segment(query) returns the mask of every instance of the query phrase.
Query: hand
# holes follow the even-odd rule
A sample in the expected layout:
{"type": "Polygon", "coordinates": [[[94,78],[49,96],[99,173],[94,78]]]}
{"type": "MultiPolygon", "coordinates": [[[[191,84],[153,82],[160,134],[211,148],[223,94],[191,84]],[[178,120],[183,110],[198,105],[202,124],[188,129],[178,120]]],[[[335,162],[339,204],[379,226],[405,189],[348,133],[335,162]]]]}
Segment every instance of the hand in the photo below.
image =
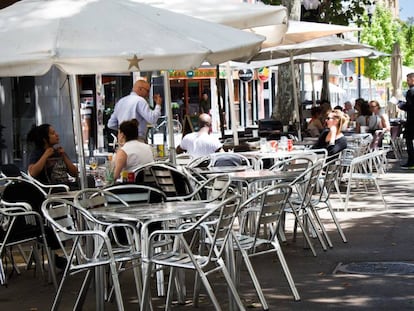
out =
{"type": "Polygon", "coordinates": [[[48,147],[50,148],[45,149],[44,154],[48,158],[54,154],[55,153],[55,149],[52,147],[48,147]]]}
{"type": "Polygon", "coordinates": [[[162,96],[161,98],[160,94],[155,94],[153,97],[153,99],[156,104],[157,105],[161,105],[162,103],[162,96]]]}
{"type": "Polygon", "coordinates": [[[58,153],[59,155],[63,156],[65,153],[64,148],[60,146],[55,149],[58,153]]]}

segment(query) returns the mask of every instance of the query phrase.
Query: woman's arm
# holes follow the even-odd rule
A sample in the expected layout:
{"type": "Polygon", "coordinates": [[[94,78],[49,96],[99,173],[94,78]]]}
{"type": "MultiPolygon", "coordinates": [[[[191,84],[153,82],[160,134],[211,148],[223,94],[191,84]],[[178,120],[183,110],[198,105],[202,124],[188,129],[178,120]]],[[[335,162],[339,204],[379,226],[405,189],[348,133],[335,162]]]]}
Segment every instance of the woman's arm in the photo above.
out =
{"type": "Polygon", "coordinates": [[[127,161],[127,154],[121,149],[120,149],[116,152],[115,159],[114,178],[115,180],[119,178],[122,170],[126,165],[127,161]]]}
{"type": "Polygon", "coordinates": [[[37,161],[33,163],[28,166],[28,172],[32,177],[36,177],[41,173],[44,168],[45,165],[48,158],[54,154],[55,150],[51,147],[50,147],[46,149],[45,150],[42,155],[37,161]]]}
{"type": "Polygon", "coordinates": [[[63,147],[58,147],[56,150],[59,154],[62,157],[67,169],[68,174],[73,177],[77,177],[78,175],[78,169],[73,163],[67,155],[64,150],[63,147]]]}

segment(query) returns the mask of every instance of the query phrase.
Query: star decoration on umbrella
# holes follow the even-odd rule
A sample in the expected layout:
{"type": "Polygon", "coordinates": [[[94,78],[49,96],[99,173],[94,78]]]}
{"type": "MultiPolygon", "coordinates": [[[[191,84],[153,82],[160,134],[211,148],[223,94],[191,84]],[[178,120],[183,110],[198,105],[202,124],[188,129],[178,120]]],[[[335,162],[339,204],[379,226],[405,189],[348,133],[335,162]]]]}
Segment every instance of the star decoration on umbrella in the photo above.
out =
{"type": "Polygon", "coordinates": [[[128,59],[127,60],[129,61],[129,65],[128,69],[129,71],[132,67],[136,67],[139,71],[140,70],[139,66],[139,62],[143,60],[144,59],[139,59],[135,53],[133,57],[134,58],[128,59]]]}

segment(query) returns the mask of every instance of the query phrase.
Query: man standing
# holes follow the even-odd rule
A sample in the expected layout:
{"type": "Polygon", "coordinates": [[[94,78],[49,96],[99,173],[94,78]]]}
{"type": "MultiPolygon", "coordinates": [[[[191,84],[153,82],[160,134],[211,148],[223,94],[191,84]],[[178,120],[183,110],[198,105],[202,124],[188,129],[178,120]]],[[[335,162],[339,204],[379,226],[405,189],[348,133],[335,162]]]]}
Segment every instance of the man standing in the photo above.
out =
{"type": "Polygon", "coordinates": [[[109,128],[117,131],[120,124],[125,121],[135,119],[139,122],[138,133],[138,139],[141,141],[146,142],[147,123],[153,124],[157,121],[161,114],[161,109],[162,99],[160,94],[155,94],[153,98],[156,105],[153,111],[148,104],[147,99],[150,93],[150,84],[144,80],[137,80],[133,86],[132,92],[127,96],[121,98],[116,104],[113,112],[107,124],[109,128]]]}
{"type": "Polygon", "coordinates": [[[204,113],[208,114],[210,113],[211,105],[207,91],[204,91],[202,95],[202,98],[200,102],[199,112],[200,114],[204,113]]]}
{"type": "Polygon", "coordinates": [[[196,157],[208,155],[222,150],[222,144],[217,137],[210,136],[211,116],[205,113],[201,113],[199,117],[199,126],[200,128],[198,132],[188,133],[190,134],[185,135],[180,144],[176,150],[178,154],[186,152],[192,156],[196,157]]]}
{"type": "MultiPolygon", "coordinates": [[[[407,83],[409,88],[406,94],[406,102],[398,101],[398,107],[406,112],[406,119],[404,135],[406,142],[407,151],[408,157],[407,163],[401,166],[402,169],[407,169],[414,170],[414,148],[413,144],[414,134],[414,73],[409,73],[407,76],[407,83]]],[[[395,103],[397,102],[395,98],[391,98],[390,102],[395,103]]]]}

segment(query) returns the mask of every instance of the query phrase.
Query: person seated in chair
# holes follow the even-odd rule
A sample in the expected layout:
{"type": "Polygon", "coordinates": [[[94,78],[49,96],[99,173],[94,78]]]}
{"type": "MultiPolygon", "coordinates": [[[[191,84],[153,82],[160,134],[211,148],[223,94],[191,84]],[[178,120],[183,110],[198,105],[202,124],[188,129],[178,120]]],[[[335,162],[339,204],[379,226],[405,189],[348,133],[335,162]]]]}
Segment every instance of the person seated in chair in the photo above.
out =
{"type": "Polygon", "coordinates": [[[75,189],[79,187],[77,182],[70,182],[68,174],[74,178],[78,178],[78,169],[67,155],[63,147],[59,146],[59,135],[50,124],[43,124],[38,126],[34,126],[27,135],[27,141],[33,143],[35,148],[30,155],[28,169],[28,173],[34,178],[45,184],[67,184],[71,189],[75,189]]]}
{"type": "Polygon", "coordinates": [[[152,150],[150,146],[138,140],[138,121],[135,119],[131,119],[133,120],[124,121],[120,124],[118,132],[118,141],[120,145],[120,149],[116,152],[114,160],[115,165],[114,172],[114,178],[118,179],[122,170],[131,171],[137,167],[154,161],[152,150]]]}
{"type": "Polygon", "coordinates": [[[312,148],[313,149],[320,149],[325,148],[328,152],[328,156],[336,155],[343,150],[347,148],[347,141],[345,136],[343,135],[342,130],[343,126],[348,119],[345,117],[343,112],[339,110],[331,110],[328,114],[326,120],[326,127],[321,133],[318,140],[312,148]]]}
{"type": "Polygon", "coordinates": [[[223,145],[217,137],[210,135],[210,129],[212,122],[211,116],[205,113],[201,113],[199,117],[199,131],[185,135],[180,144],[176,149],[177,153],[178,154],[186,152],[192,156],[196,157],[205,156],[217,152],[223,151],[223,145]]]}

